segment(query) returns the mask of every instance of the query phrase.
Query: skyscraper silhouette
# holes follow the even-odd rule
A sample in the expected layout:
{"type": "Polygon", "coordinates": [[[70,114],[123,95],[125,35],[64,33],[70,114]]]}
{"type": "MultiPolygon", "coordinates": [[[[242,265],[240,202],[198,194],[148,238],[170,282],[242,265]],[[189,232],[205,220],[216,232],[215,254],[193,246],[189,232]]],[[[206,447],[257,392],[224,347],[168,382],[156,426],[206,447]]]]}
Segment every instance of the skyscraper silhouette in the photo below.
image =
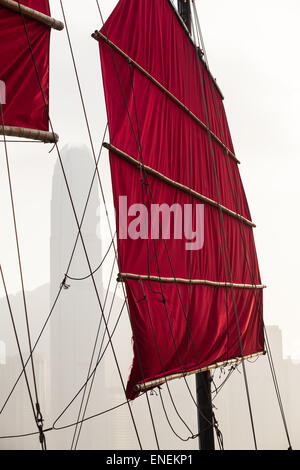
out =
{"type": "MultiPolygon", "coordinates": [[[[86,380],[90,360],[100,317],[99,304],[90,278],[80,281],[65,281],[71,287],[63,290],[52,317],[50,326],[51,332],[50,348],[51,368],[52,412],[54,416],[58,416],[68,404],[86,380]]],[[[59,162],[57,162],[53,177],[53,184],[51,208],[51,274],[50,293],[52,303],[64,278],[78,232],[78,229],[59,162]]],[[[80,222],[83,213],[95,167],[90,152],[85,146],[79,147],[65,146],[61,152],[61,156],[78,218],[80,222]]],[[[97,216],[99,205],[99,200],[97,186],[97,180],[95,180],[81,231],[92,268],[98,266],[101,259],[101,243],[96,233],[98,221],[97,216]]],[[[86,276],[90,273],[81,241],[79,237],[69,273],[73,277],[80,278],[86,276]]],[[[66,414],[66,419],[72,422],[76,421],[80,404],[81,394],[66,414]]],[[[98,271],[94,277],[99,291],[101,294],[101,275],[98,271]]],[[[69,431],[70,436],[75,429],[69,431]]]]}
{"type": "MultiPolygon", "coordinates": [[[[86,381],[97,332],[101,321],[100,334],[95,357],[99,355],[99,347],[104,334],[102,350],[106,352],[98,368],[85,417],[100,413],[123,402],[125,397],[119,375],[101,316],[105,305],[104,315],[109,321],[109,329],[111,333],[124,301],[120,288],[113,294],[116,281],[116,272],[113,278],[111,291],[105,291],[102,287],[101,269],[94,276],[102,304],[100,308],[91,278],[90,272],[80,238],[79,239],[69,273],[72,278],[88,278],[77,282],[66,278],[67,289],[63,290],[52,316],[50,324],[51,337],[50,342],[52,418],[59,416],[76,395],[86,381]]],[[[64,278],[78,232],[77,226],[61,169],[58,161],[54,171],[51,210],[51,276],[50,289],[52,305],[57,295],[58,290],[64,278]]],[[[128,408],[122,407],[112,413],[107,413],[95,420],[88,420],[83,427],[78,448],[93,449],[128,449],[135,448],[137,443],[128,408]]],[[[95,167],[92,156],[87,148],[66,146],[61,153],[63,164],[68,181],[78,219],[81,220],[95,167]]],[[[82,233],[92,269],[97,268],[102,260],[101,241],[98,237],[102,230],[98,228],[103,222],[99,208],[100,203],[96,177],[82,229],[82,233]]],[[[114,347],[125,384],[128,377],[132,353],[129,321],[125,310],[113,339],[114,347]]],[[[77,422],[82,395],[82,391],[58,422],[57,426],[77,422]]],[[[74,426],[59,434],[52,447],[68,449],[74,432],[74,426]]],[[[110,272],[109,260],[102,268],[102,272],[110,272]]],[[[97,362],[94,358],[92,370],[97,362]]]]}

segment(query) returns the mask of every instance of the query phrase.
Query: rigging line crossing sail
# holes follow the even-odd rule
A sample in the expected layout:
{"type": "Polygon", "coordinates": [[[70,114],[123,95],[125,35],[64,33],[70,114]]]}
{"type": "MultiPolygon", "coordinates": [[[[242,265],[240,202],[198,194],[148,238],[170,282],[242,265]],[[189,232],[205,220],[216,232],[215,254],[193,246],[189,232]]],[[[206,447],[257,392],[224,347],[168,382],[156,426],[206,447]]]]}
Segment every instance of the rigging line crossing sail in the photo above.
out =
{"type": "MultiPolygon", "coordinates": [[[[217,94],[217,111],[208,85],[211,75],[195,46],[190,53],[190,111],[204,123],[206,119],[199,81],[198,61],[204,79],[211,143],[206,129],[199,125],[184,108],[189,109],[188,82],[188,50],[190,39],[168,0],[144,0],[134,4],[128,0],[121,0],[98,35],[110,134],[111,145],[139,162],[141,157],[133,133],[139,133],[143,152],[142,168],[147,167],[214,201],[217,197],[210,157],[210,144],[213,148],[220,203],[235,213],[235,202],[226,168],[228,164],[235,180],[240,202],[240,216],[251,222],[251,217],[236,161],[232,157],[228,163],[224,158],[224,149],[213,136],[214,135],[235,155],[221,95],[217,94]],[[193,173],[189,184],[187,147],[190,132],[193,173]],[[138,125],[130,123],[127,115],[138,116],[138,125]],[[171,93],[183,106],[170,99],[171,93]],[[134,86],[135,99],[133,98],[132,79],[134,86]]],[[[117,217],[120,273],[131,273],[137,277],[124,279],[129,302],[131,322],[134,330],[134,360],[127,388],[128,398],[137,397],[137,388],[142,382],[136,358],[137,350],[142,358],[146,382],[150,383],[164,376],[155,345],[157,340],[167,377],[182,373],[177,360],[178,351],[186,373],[199,371],[198,356],[204,368],[241,357],[234,314],[235,306],[232,299],[226,299],[226,281],[222,267],[221,245],[218,213],[208,204],[204,204],[205,217],[200,229],[197,225],[197,201],[192,200],[192,225],[203,231],[203,247],[192,252],[191,279],[214,279],[220,286],[194,285],[167,283],[163,279],[189,279],[189,252],[186,248],[187,240],[167,237],[148,243],[145,232],[133,240],[129,235],[134,215],[129,209],[143,201],[140,169],[110,151],[110,159],[116,215],[121,215],[125,196],[128,211],[124,220],[117,217]],[[152,292],[150,277],[158,277],[162,287],[162,294],[171,314],[172,329],[175,333],[177,351],[168,335],[170,330],[161,296],[152,292]],[[151,315],[152,328],[147,317],[146,305],[138,301],[143,297],[139,280],[144,275],[144,288],[151,315]],[[186,347],[190,342],[190,334],[181,308],[188,310],[190,304],[189,324],[197,351],[186,347]],[[159,274],[154,251],[154,243],[158,250],[159,274]],[[172,267],[168,261],[165,245],[170,253],[172,267]],[[226,301],[229,314],[227,328],[226,301]],[[183,306],[178,302],[179,293],[183,306]]],[[[241,221],[224,215],[224,229],[229,246],[228,253],[234,285],[262,286],[259,272],[252,227],[244,225],[245,236],[254,266],[254,282],[247,270],[239,227],[241,221]]],[[[264,353],[263,323],[257,313],[252,291],[231,286],[234,290],[244,356],[264,353]]],[[[147,182],[158,206],[165,205],[174,210],[174,204],[183,208],[191,203],[189,195],[147,173],[147,182]]],[[[262,289],[257,289],[258,302],[262,307],[262,289]]],[[[149,215],[150,207],[146,207],[144,214],[149,215]]],[[[147,235],[151,238],[150,221],[147,235]]]]}
{"type": "Polygon", "coordinates": [[[55,19],[49,16],[47,9],[44,10],[48,13],[46,14],[41,11],[38,11],[38,9],[34,9],[29,7],[29,5],[35,2],[28,1],[28,6],[22,3],[26,3],[21,1],[19,5],[18,1],[11,0],[0,0],[0,6],[8,9],[16,13],[20,14],[20,12],[25,16],[29,18],[33,19],[49,27],[60,31],[64,29],[64,25],[62,22],[55,19]]]}
{"type": "Polygon", "coordinates": [[[35,421],[38,428],[41,439],[41,444],[43,449],[45,443],[43,430],[41,426],[42,423],[39,421],[36,408],[35,409],[34,400],[31,391],[29,379],[25,370],[24,360],[19,338],[14,317],[6,285],[2,268],[0,264],[0,273],[5,294],[8,308],[10,315],[13,328],[17,345],[19,355],[22,366],[24,370],[25,381],[27,388],[32,409],[35,421]]]}
{"type": "Polygon", "coordinates": [[[115,50],[126,59],[155,84],[159,88],[173,101],[182,109],[193,119],[205,130],[210,133],[212,137],[226,152],[232,158],[238,163],[240,163],[235,155],[217,135],[208,128],[206,124],[193,113],[191,111],[188,106],[184,104],[178,99],[167,89],[157,80],[135,61],[125,53],[114,43],[108,39],[106,35],[100,32],[96,31],[92,35],[93,38],[97,40],[104,40],[115,50]]]}
{"type": "Polygon", "coordinates": [[[255,228],[256,226],[253,222],[242,216],[237,212],[235,212],[221,205],[217,202],[191,189],[191,188],[169,178],[155,170],[143,164],[139,161],[133,158],[129,155],[119,149],[108,143],[104,143],[103,146],[120,157],[125,159],[132,164],[140,168],[145,172],[150,174],[179,189],[183,191],[187,192],[192,196],[197,198],[207,203],[216,208],[221,208],[223,212],[242,221],[251,227],[255,228]]]}
{"type": "MultiPolygon", "coordinates": [[[[256,358],[256,359],[266,354],[265,352],[261,352],[251,355],[245,356],[242,358],[238,358],[230,360],[226,362],[217,363],[210,366],[204,367],[200,369],[191,371],[184,374],[177,374],[171,375],[167,378],[170,381],[181,378],[185,376],[185,377],[199,373],[214,370],[214,369],[228,367],[226,366],[238,365],[244,360],[248,360],[256,358]]],[[[145,384],[138,384],[136,387],[136,391],[140,392],[149,389],[163,385],[165,382],[165,378],[155,380],[151,381],[145,384]]]]}
{"type": "Polygon", "coordinates": [[[3,109],[3,120],[1,118],[0,135],[30,139],[47,143],[54,143],[58,141],[58,135],[49,130],[49,54],[51,29],[62,30],[64,27],[63,23],[50,17],[49,0],[23,0],[19,1],[7,0],[0,0],[0,58],[1,102],[3,109]],[[32,55],[36,59],[33,64],[32,55]]]}

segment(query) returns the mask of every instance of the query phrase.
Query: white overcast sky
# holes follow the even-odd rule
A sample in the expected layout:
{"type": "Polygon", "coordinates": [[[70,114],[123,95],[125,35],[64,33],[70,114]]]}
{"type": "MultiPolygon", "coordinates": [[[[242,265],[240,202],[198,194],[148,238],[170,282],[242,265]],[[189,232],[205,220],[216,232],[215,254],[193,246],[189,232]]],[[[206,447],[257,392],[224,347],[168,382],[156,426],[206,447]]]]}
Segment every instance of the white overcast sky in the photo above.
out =
{"type": "MultiPolygon", "coordinates": [[[[241,162],[240,169],[253,219],[257,225],[255,236],[263,282],[269,286],[265,294],[265,323],[278,325],[283,329],[285,354],[300,355],[300,317],[298,296],[300,255],[298,245],[300,224],[298,219],[300,194],[299,176],[300,166],[299,150],[300,68],[299,50],[300,38],[299,28],[300,0],[197,0],[197,6],[211,69],[225,96],[225,105],[236,153],[241,162]]],[[[49,146],[37,144],[9,145],[9,152],[15,196],[26,289],[31,290],[49,281],[49,249],[51,180],[57,156],[55,151],[48,155],[49,146]]],[[[106,121],[97,44],[89,35],[101,26],[95,0],[76,1],[63,0],[95,144],[98,149],[106,121]]],[[[55,131],[61,136],[60,147],[69,142],[89,144],[65,32],[53,31],[52,35],[51,58],[51,115],[55,131]]],[[[9,290],[12,294],[20,289],[18,276],[3,150],[2,146],[0,152],[0,211],[1,215],[0,258],[7,280],[9,290]]],[[[105,19],[116,5],[116,0],[99,0],[105,19]]],[[[53,16],[62,20],[59,0],[51,2],[53,16]]],[[[109,174],[105,173],[102,178],[109,186],[109,174]]],[[[4,293],[0,286],[0,297],[4,293]]]]}

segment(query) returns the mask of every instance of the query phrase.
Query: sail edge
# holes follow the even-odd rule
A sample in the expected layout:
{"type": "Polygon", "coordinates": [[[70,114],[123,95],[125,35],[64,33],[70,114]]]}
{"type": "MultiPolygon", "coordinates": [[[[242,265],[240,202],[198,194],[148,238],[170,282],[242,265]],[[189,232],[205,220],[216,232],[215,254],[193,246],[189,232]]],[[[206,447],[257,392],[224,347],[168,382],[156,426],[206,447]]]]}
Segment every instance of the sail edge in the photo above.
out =
{"type": "Polygon", "coordinates": [[[222,368],[236,364],[244,362],[246,360],[248,360],[261,357],[266,355],[266,350],[259,352],[242,357],[239,357],[216,363],[202,368],[198,368],[194,370],[183,373],[174,374],[166,376],[147,382],[139,383],[133,388],[136,393],[141,393],[157,387],[161,386],[167,382],[186,377],[200,373],[222,368]]]}

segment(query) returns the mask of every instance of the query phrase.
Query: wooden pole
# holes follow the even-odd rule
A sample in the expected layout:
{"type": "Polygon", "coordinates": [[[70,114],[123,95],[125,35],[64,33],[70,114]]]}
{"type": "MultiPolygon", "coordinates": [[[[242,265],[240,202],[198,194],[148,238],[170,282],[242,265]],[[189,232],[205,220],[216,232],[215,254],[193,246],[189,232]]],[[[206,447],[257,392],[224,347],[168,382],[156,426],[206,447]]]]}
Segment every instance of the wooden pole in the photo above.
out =
{"type": "Polygon", "coordinates": [[[37,21],[49,27],[60,31],[64,29],[64,24],[61,22],[38,11],[21,4],[16,1],[10,0],[0,0],[0,6],[1,6],[15,12],[16,13],[20,14],[20,12],[25,16],[37,21]]]}
{"type": "Polygon", "coordinates": [[[239,214],[213,200],[182,184],[169,178],[156,170],[143,164],[139,161],[129,155],[116,147],[108,143],[104,143],[103,147],[107,149],[111,152],[120,157],[124,159],[133,165],[141,169],[147,173],[176,188],[187,193],[193,197],[198,199],[218,209],[221,209],[224,213],[233,217],[253,228],[256,228],[256,225],[251,221],[239,214]]]}
{"type": "Polygon", "coordinates": [[[158,276],[145,275],[129,273],[119,273],[118,278],[118,282],[122,282],[127,279],[141,281],[147,281],[163,283],[170,284],[180,284],[197,285],[213,287],[226,288],[244,289],[253,290],[262,290],[266,288],[266,285],[243,284],[234,283],[226,282],[219,282],[207,280],[194,279],[178,278],[175,277],[169,278],[158,276]]]}
{"type": "Polygon", "coordinates": [[[204,130],[211,135],[215,142],[216,142],[221,146],[228,156],[230,156],[238,165],[240,162],[232,151],[220,140],[218,136],[211,131],[208,126],[207,126],[177,98],[158,81],[141,66],[121,49],[113,42],[108,39],[103,33],[96,31],[92,35],[93,38],[99,42],[101,40],[105,42],[115,51],[119,54],[125,59],[134,67],[138,70],[146,77],[186,113],[204,130]]]}
{"type": "Polygon", "coordinates": [[[20,127],[10,126],[0,126],[0,135],[5,135],[3,136],[22,138],[31,139],[42,142],[47,143],[54,143],[58,142],[59,138],[57,134],[50,132],[24,128],[20,127]]]}
{"type": "Polygon", "coordinates": [[[209,366],[201,368],[191,371],[183,372],[158,378],[148,382],[144,382],[140,383],[135,386],[135,391],[140,393],[154,388],[162,385],[168,382],[201,373],[214,370],[218,368],[222,368],[230,366],[236,364],[240,363],[244,360],[254,359],[265,355],[267,352],[263,351],[252,355],[248,355],[242,358],[241,357],[213,364],[209,366]]]}

